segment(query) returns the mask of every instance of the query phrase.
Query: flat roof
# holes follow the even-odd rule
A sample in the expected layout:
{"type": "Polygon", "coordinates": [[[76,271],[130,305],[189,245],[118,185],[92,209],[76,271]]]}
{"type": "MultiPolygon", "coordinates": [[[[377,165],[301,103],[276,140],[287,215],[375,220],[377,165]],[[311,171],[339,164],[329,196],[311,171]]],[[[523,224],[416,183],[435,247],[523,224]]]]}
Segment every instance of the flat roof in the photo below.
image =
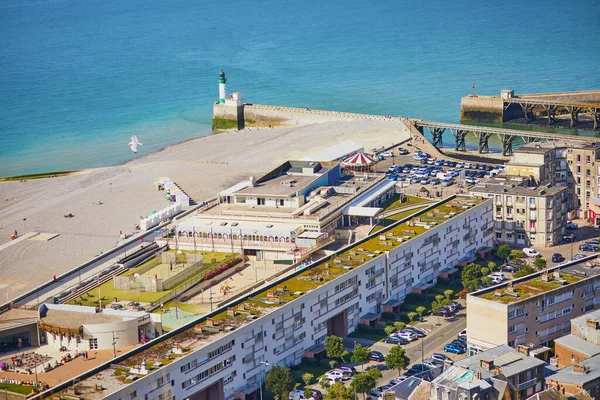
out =
{"type": "Polygon", "coordinates": [[[494,372],[480,366],[480,360],[494,361],[494,367],[499,367],[500,371],[504,376],[509,377],[523,372],[535,367],[545,365],[544,361],[531,356],[524,355],[507,345],[501,345],[476,354],[464,359],[455,362],[454,365],[468,369],[475,372],[481,372],[482,377],[487,378],[496,375],[494,372]]]}
{"type": "MultiPolygon", "coordinates": [[[[514,280],[503,283],[468,294],[467,295],[499,303],[508,304],[517,302],[546,293],[550,291],[566,287],[572,284],[590,277],[573,271],[579,271],[584,269],[585,262],[571,265],[549,269],[549,275],[552,276],[554,271],[559,271],[564,282],[554,279],[548,282],[542,280],[541,277],[544,272],[540,271],[514,280]],[[512,281],[514,295],[507,291],[512,281]],[[500,296],[496,295],[496,291],[499,291],[500,296]]],[[[600,271],[595,271],[596,276],[600,271]]]]}
{"type": "Polygon", "coordinates": [[[567,189],[566,187],[551,185],[544,185],[532,187],[524,186],[522,185],[527,181],[521,177],[494,177],[475,185],[468,190],[471,192],[481,192],[499,194],[516,195],[534,197],[551,197],[567,189]]]}
{"type": "Polygon", "coordinates": [[[563,140],[556,140],[544,142],[540,142],[528,143],[521,146],[513,151],[513,153],[544,153],[550,150],[558,148],[594,149],[600,147],[600,142],[587,142],[583,143],[577,140],[570,140],[567,139],[563,140]]]}
{"type": "Polygon", "coordinates": [[[591,357],[600,354],[600,346],[585,340],[573,334],[569,334],[561,337],[554,340],[554,342],[574,350],[589,357],[591,357]]]}
{"type": "MultiPolygon", "coordinates": [[[[235,192],[234,194],[272,196],[283,196],[288,197],[298,192],[303,190],[311,183],[320,177],[321,174],[308,176],[298,175],[283,175],[258,183],[254,186],[248,186],[235,192]]],[[[326,171],[322,169],[318,172],[326,171]]]]}
{"type": "MultiPolygon", "coordinates": [[[[577,324],[575,325],[584,326],[586,325],[586,321],[590,319],[595,320],[600,320],[600,308],[599,310],[589,311],[591,312],[582,315],[578,317],[571,319],[571,322],[577,324]]],[[[588,270],[589,269],[593,269],[588,266],[586,266],[588,270]]]]}
{"type": "Polygon", "coordinates": [[[586,383],[600,378],[600,356],[596,356],[580,361],[577,363],[586,367],[586,372],[574,372],[574,365],[570,365],[560,370],[555,374],[548,378],[549,381],[582,385],[586,383]]]}
{"type": "Polygon", "coordinates": [[[84,325],[101,324],[115,322],[121,322],[125,318],[112,315],[108,315],[101,312],[100,313],[92,314],[82,313],[73,311],[57,310],[52,310],[52,309],[47,312],[46,316],[40,319],[42,323],[54,326],[66,328],[76,329],[84,325]]]}
{"type": "Polygon", "coordinates": [[[29,323],[36,322],[38,318],[38,314],[37,310],[28,310],[22,309],[14,308],[0,314],[0,329],[5,329],[29,323]]]}
{"type": "MultiPolygon", "coordinates": [[[[436,227],[452,220],[473,207],[488,200],[463,196],[456,196],[448,200],[441,201],[430,209],[422,212],[418,215],[396,223],[371,235],[365,241],[354,244],[304,269],[299,273],[276,284],[286,286],[289,294],[280,294],[281,304],[268,303],[267,293],[274,289],[270,289],[255,293],[248,293],[235,310],[246,310],[230,317],[225,309],[211,318],[225,330],[217,332],[202,332],[198,329],[207,326],[207,318],[199,317],[194,327],[183,329],[172,336],[163,340],[157,339],[165,346],[173,346],[177,343],[188,346],[193,352],[225,336],[261,317],[278,307],[298,299],[308,292],[331,281],[368,262],[376,255],[395,248],[428,231],[432,227],[436,227]],[[312,276],[322,273],[322,278],[317,281],[304,279],[308,276],[312,276]],[[386,245],[382,244],[381,235],[387,236],[386,245]],[[224,329],[233,328],[232,332],[224,329]],[[422,225],[415,225],[417,221],[422,225]]],[[[131,365],[130,359],[145,358],[148,362],[153,361],[151,348],[145,350],[119,363],[123,365],[131,365]]],[[[127,383],[110,381],[116,385],[124,387],[127,383]]],[[[95,379],[97,374],[87,379],[95,379]]]]}
{"type": "Polygon", "coordinates": [[[352,153],[363,151],[364,147],[352,140],[346,140],[316,152],[310,155],[303,158],[302,160],[327,161],[333,161],[338,160],[352,153]]]}

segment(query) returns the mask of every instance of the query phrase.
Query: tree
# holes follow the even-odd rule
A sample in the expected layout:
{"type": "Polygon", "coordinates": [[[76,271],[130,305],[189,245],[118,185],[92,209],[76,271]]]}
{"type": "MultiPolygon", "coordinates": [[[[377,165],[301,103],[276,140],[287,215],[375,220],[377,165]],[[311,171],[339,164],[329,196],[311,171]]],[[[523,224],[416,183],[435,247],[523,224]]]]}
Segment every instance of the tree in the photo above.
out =
{"type": "Polygon", "coordinates": [[[509,259],[513,260],[513,261],[517,262],[521,260],[526,257],[525,253],[521,250],[512,250],[510,254],[509,259]]]}
{"type": "Polygon", "coordinates": [[[435,299],[439,302],[441,303],[444,298],[444,296],[440,294],[439,294],[435,296],[435,299]]]}
{"type": "Polygon", "coordinates": [[[314,379],[314,375],[310,373],[307,372],[302,375],[302,379],[306,386],[310,385],[313,381],[314,379]]]}
{"type": "Polygon", "coordinates": [[[482,285],[488,287],[486,286],[491,286],[493,282],[492,283],[492,278],[488,276],[484,276],[481,280],[482,285]]]}
{"type": "Polygon", "coordinates": [[[327,336],[325,344],[326,356],[331,359],[341,359],[343,355],[344,351],[343,342],[342,338],[337,336],[327,336]]]}
{"type": "Polygon", "coordinates": [[[337,367],[338,362],[335,360],[331,360],[330,359],[329,364],[331,368],[331,369],[335,369],[336,365],[337,367]]]}
{"type": "Polygon", "coordinates": [[[305,387],[304,392],[303,394],[305,398],[308,398],[312,397],[312,392],[311,388],[307,387],[305,387]]]}
{"type": "Polygon", "coordinates": [[[481,267],[477,264],[471,263],[463,268],[461,277],[461,281],[464,287],[470,292],[476,290],[479,286],[480,279],[483,275],[481,272],[481,267]]]}
{"type": "Polygon", "coordinates": [[[389,354],[385,358],[385,362],[389,369],[397,369],[401,375],[403,369],[405,369],[410,363],[410,359],[406,356],[404,348],[399,346],[395,346],[391,348],[389,354]]]}
{"type": "Polygon", "coordinates": [[[328,388],[327,395],[326,393],[323,400],[351,400],[351,396],[349,395],[345,386],[340,382],[336,382],[328,388]]]}
{"type": "Polygon", "coordinates": [[[450,300],[452,295],[454,294],[454,291],[450,289],[444,291],[444,297],[445,295],[446,299],[449,299],[450,300]]]}
{"type": "Polygon", "coordinates": [[[266,378],[265,382],[267,391],[268,391],[274,395],[279,396],[280,399],[287,399],[289,395],[290,390],[294,388],[295,381],[289,368],[285,367],[273,366],[269,372],[266,378]]]}
{"type": "Polygon", "coordinates": [[[392,333],[396,331],[396,328],[393,326],[389,326],[389,325],[385,327],[384,330],[388,336],[392,334],[392,333]]]}
{"type": "Polygon", "coordinates": [[[418,314],[416,312],[410,311],[412,312],[408,312],[407,315],[410,321],[413,321],[414,319],[418,314]]]}
{"type": "Polygon", "coordinates": [[[354,347],[354,349],[351,356],[351,360],[352,362],[361,364],[364,372],[364,364],[368,362],[369,361],[370,351],[367,347],[363,347],[362,345],[358,344],[354,347]]]}
{"type": "Polygon", "coordinates": [[[360,373],[355,376],[351,384],[351,388],[354,392],[363,394],[363,400],[365,399],[367,393],[374,389],[376,385],[376,380],[371,376],[365,373],[360,373]]]}
{"type": "Polygon", "coordinates": [[[396,330],[400,331],[406,327],[406,324],[403,322],[402,322],[399,321],[394,323],[394,328],[395,326],[396,330]]]}
{"type": "Polygon", "coordinates": [[[442,307],[440,303],[437,301],[433,301],[431,306],[432,312],[433,314],[438,316],[438,326],[439,324],[439,313],[442,307]]]}
{"type": "Polygon", "coordinates": [[[488,262],[487,266],[491,272],[496,271],[496,270],[498,267],[496,263],[491,261],[489,262],[488,262]]]}
{"type": "Polygon", "coordinates": [[[514,273],[513,277],[516,278],[518,278],[534,273],[535,271],[531,266],[527,265],[526,265],[522,267],[522,269],[514,273]]]}
{"type": "Polygon", "coordinates": [[[418,306],[415,311],[416,311],[420,318],[421,320],[423,315],[423,314],[426,310],[427,309],[423,306],[418,306]]]}
{"type": "Polygon", "coordinates": [[[510,248],[507,244],[503,244],[498,247],[496,251],[496,255],[500,258],[505,260],[506,261],[509,257],[511,253],[511,249],[510,248]]]}
{"type": "Polygon", "coordinates": [[[485,267],[483,267],[482,266],[481,271],[482,276],[486,276],[490,274],[490,272],[489,268],[485,267]]]}
{"type": "Polygon", "coordinates": [[[382,375],[381,371],[377,368],[372,368],[367,371],[367,375],[368,375],[374,379],[376,381],[382,377],[382,375]]]}
{"type": "Polygon", "coordinates": [[[546,268],[547,264],[546,260],[540,257],[539,257],[535,259],[534,264],[536,270],[542,270],[546,268]]]}
{"type": "Polygon", "coordinates": [[[324,377],[324,378],[321,379],[319,383],[322,388],[327,389],[331,387],[330,383],[329,379],[328,379],[324,377]]]}

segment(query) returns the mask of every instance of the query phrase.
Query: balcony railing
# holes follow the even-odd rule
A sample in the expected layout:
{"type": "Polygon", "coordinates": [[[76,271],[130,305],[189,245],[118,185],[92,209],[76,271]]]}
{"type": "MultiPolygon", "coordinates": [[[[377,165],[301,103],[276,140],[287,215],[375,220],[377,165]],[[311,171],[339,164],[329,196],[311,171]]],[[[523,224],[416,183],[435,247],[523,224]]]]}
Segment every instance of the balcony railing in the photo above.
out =
{"type": "Polygon", "coordinates": [[[518,387],[518,391],[521,391],[531,387],[535,386],[537,382],[537,378],[532,378],[534,379],[531,379],[519,384],[518,387]]]}

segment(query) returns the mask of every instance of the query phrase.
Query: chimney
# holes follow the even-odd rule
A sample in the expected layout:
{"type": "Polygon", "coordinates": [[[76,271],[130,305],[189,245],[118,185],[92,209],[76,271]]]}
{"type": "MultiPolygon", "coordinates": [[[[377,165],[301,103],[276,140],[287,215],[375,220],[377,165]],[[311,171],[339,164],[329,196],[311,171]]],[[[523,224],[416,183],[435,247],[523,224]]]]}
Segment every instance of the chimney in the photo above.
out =
{"type": "Polygon", "coordinates": [[[530,346],[522,345],[518,345],[517,347],[517,351],[522,354],[524,355],[528,355],[529,347],[530,346]]]}
{"type": "Polygon", "coordinates": [[[600,321],[594,319],[588,318],[590,319],[586,319],[586,325],[596,330],[600,329],[600,321]]]}
{"type": "Polygon", "coordinates": [[[256,181],[254,177],[255,176],[250,176],[249,178],[249,182],[251,187],[255,187],[256,185],[256,181]]]}
{"type": "Polygon", "coordinates": [[[480,361],[480,367],[486,370],[490,371],[494,370],[494,364],[493,360],[487,360],[483,359],[481,360],[480,361]]]}
{"type": "Polygon", "coordinates": [[[580,363],[577,363],[573,365],[573,371],[574,373],[578,373],[585,374],[589,372],[589,371],[584,365],[580,363]]]}

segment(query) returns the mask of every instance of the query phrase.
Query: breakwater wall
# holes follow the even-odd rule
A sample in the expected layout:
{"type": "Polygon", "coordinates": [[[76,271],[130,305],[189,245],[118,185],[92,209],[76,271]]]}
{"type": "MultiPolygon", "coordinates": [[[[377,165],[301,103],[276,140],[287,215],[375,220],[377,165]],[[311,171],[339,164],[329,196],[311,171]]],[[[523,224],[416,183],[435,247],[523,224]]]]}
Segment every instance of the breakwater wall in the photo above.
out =
{"type": "Polygon", "coordinates": [[[269,127],[294,126],[335,121],[347,121],[359,119],[372,120],[384,120],[401,119],[401,117],[396,117],[355,113],[341,112],[303,108],[285,107],[256,104],[244,104],[241,106],[237,106],[215,103],[213,113],[213,130],[232,129],[242,129],[248,127],[269,127]]]}

